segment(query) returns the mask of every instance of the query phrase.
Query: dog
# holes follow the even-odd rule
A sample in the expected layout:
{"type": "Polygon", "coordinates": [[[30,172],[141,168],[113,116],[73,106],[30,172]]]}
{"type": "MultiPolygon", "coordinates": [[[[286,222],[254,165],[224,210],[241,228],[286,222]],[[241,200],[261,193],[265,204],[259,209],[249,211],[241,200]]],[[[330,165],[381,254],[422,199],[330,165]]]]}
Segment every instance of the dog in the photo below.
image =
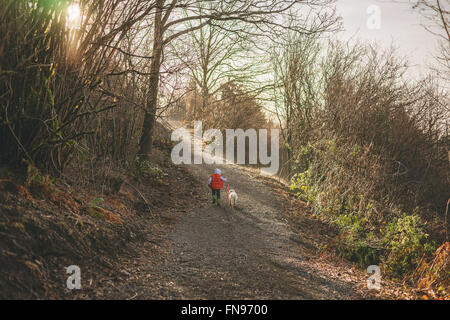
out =
{"type": "Polygon", "coordinates": [[[238,196],[235,190],[233,189],[229,189],[227,192],[227,202],[228,204],[231,208],[233,211],[238,199],[238,196]]]}

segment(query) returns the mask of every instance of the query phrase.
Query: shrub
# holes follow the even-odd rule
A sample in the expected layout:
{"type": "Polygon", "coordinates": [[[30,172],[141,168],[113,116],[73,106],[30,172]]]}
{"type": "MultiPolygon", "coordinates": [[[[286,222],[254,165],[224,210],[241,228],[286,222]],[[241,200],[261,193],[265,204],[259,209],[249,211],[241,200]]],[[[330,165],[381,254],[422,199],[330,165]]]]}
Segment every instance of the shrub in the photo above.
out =
{"type": "Polygon", "coordinates": [[[337,248],[344,258],[357,263],[361,268],[366,268],[371,265],[377,265],[381,262],[380,252],[379,248],[372,247],[365,239],[361,239],[357,240],[350,238],[343,238],[339,243],[337,248]]]}
{"type": "Polygon", "coordinates": [[[417,214],[407,215],[405,214],[401,217],[395,218],[392,222],[387,225],[383,243],[386,247],[389,253],[384,262],[385,269],[388,274],[398,277],[401,277],[412,272],[419,263],[424,254],[430,254],[435,250],[434,246],[431,242],[427,242],[428,234],[424,232],[422,223],[420,218],[417,214]]]}
{"type": "MultiPolygon", "coordinates": [[[[429,254],[434,246],[428,235],[433,230],[442,230],[442,217],[448,197],[449,181],[445,178],[448,174],[448,124],[444,121],[449,115],[446,106],[449,96],[440,90],[438,84],[431,76],[415,83],[405,78],[406,64],[391,51],[381,52],[376,48],[360,45],[350,47],[337,43],[330,43],[322,61],[312,61],[317,70],[309,75],[314,78],[295,87],[289,86],[289,80],[296,77],[296,64],[301,60],[285,61],[286,67],[282,95],[285,99],[304,95],[308,81],[313,84],[312,96],[322,96],[319,100],[292,101],[291,105],[282,104],[284,113],[290,115],[289,122],[283,123],[285,143],[291,154],[288,166],[294,175],[291,181],[291,190],[295,191],[299,199],[308,203],[319,218],[337,227],[341,235],[337,249],[341,254],[365,267],[369,264],[382,262],[388,275],[402,277],[411,273],[416,267],[423,255],[429,254]],[[423,221],[434,224],[432,228],[423,221]]],[[[442,242],[442,233],[435,233],[434,238],[442,242]]]]}
{"type": "Polygon", "coordinates": [[[160,179],[167,175],[166,173],[156,166],[150,161],[146,159],[141,159],[137,157],[134,162],[128,165],[131,175],[137,178],[160,179]]]}

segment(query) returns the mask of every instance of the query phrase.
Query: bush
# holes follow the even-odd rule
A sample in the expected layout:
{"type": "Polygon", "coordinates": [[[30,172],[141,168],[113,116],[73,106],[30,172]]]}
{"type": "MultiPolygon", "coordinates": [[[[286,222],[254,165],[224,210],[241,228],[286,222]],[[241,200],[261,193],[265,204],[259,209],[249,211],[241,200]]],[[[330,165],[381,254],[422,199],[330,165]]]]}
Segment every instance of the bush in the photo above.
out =
{"type": "Polygon", "coordinates": [[[383,243],[389,251],[389,254],[384,262],[385,269],[388,274],[398,277],[401,277],[412,272],[420,262],[420,260],[424,254],[430,254],[435,250],[435,246],[430,242],[426,242],[429,235],[424,232],[422,223],[420,218],[417,214],[407,215],[405,214],[401,217],[395,218],[392,222],[387,225],[383,243]]]}
{"type": "Polygon", "coordinates": [[[0,28],[0,166],[26,168],[21,159],[28,160],[41,170],[63,172],[80,149],[88,147],[91,154],[106,153],[120,159],[131,152],[128,147],[136,134],[135,124],[140,119],[129,109],[130,101],[135,105],[142,96],[137,93],[136,86],[130,86],[130,81],[118,81],[129,78],[116,70],[122,66],[126,69],[117,53],[116,47],[124,43],[118,43],[115,34],[118,29],[125,33],[133,26],[128,17],[135,14],[135,9],[123,10],[121,1],[109,1],[87,0],[81,3],[88,18],[76,29],[68,23],[66,11],[71,1],[61,0],[32,0],[28,1],[2,0],[0,4],[1,19],[0,28]],[[116,107],[119,102],[122,106],[120,114],[108,113],[114,121],[98,116],[116,107]],[[100,23],[117,27],[94,32],[100,23]],[[137,99],[117,99],[115,95],[130,96],[131,92],[137,99]],[[119,73],[114,77],[110,74],[114,72],[119,73]]]}
{"type": "Polygon", "coordinates": [[[339,242],[337,249],[342,255],[342,256],[350,261],[356,262],[360,267],[364,269],[371,265],[377,265],[381,262],[380,251],[378,248],[371,247],[365,240],[357,240],[346,238],[339,242]]]}
{"type": "Polygon", "coordinates": [[[137,157],[135,161],[130,165],[131,164],[128,165],[130,172],[133,177],[139,178],[156,179],[160,179],[166,176],[167,176],[167,174],[159,168],[153,164],[152,163],[151,161],[145,159],[143,160],[138,157],[137,157]]]}
{"type": "MultiPolygon", "coordinates": [[[[284,124],[287,148],[293,153],[288,163],[294,174],[291,180],[291,189],[297,193],[298,198],[308,203],[319,218],[337,227],[341,234],[337,249],[344,256],[366,267],[370,264],[382,262],[388,274],[399,277],[409,274],[414,270],[424,254],[429,254],[434,247],[434,243],[428,239],[431,230],[442,230],[442,216],[448,196],[449,185],[448,178],[448,125],[444,122],[449,115],[444,106],[449,96],[439,90],[439,86],[431,76],[415,83],[403,76],[406,64],[390,52],[379,52],[376,48],[359,45],[350,48],[339,43],[331,43],[322,62],[314,61],[316,70],[308,81],[314,84],[312,96],[321,96],[324,100],[292,101],[291,105],[285,105],[285,113],[290,115],[289,123],[284,124]],[[435,224],[431,229],[424,221],[435,224]]],[[[286,81],[295,77],[295,61],[286,61],[286,81]]],[[[298,87],[285,87],[284,90],[299,90],[290,96],[301,96],[307,88],[301,82],[298,87]]],[[[442,242],[442,233],[435,233],[434,238],[442,242]]]]}
{"type": "Polygon", "coordinates": [[[71,94],[65,89],[76,87],[77,77],[69,76],[62,80],[60,74],[67,73],[73,75],[69,66],[64,63],[60,54],[68,47],[62,13],[65,7],[63,1],[16,1],[8,0],[0,2],[0,10],[3,14],[3,20],[0,29],[2,36],[0,50],[0,163],[13,166],[20,166],[22,158],[31,161],[42,167],[62,164],[73,145],[73,129],[68,120],[79,112],[76,107],[82,97],[78,94],[71,94]]]}

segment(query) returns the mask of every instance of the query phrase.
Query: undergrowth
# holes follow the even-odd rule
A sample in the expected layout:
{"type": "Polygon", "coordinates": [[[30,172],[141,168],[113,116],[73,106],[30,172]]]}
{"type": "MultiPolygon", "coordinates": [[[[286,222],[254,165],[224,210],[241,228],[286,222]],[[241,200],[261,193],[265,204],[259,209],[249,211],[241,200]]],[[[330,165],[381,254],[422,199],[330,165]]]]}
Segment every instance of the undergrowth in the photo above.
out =
{"type": "Polygon", "coordinates": [[[395,205],[388,197],[375,199],[378,193],[372,191],[377,189],[375,181],[368,180],[363,170],[358,171],[355,167],[362,166],[367,167],[372,165],[372,173],[377,174],[376,169],[378,161],[374,156],[371,160],[367,160],[367,154],[359,156],[362,148],[358,146],[342,146],[338,148],[334,140],[320,142],[304,147],[299,154],[300,161],[308,158],[308,168],[292,177],[290,189],[296,192],[298,198],[309,204],[314,214],[319,218],[337,227],[340,233],[336,246],[337,251],[344,257],[357,263],[360,267],[365,268],[372,264],[380,265],[386,274],[393,278],[401,279],[413,273],[424,255],[429,256],[436,248],[436,243],[431,240],[427,231],[426,224],[421,216],[421,208],[417,207],[410,211],[405,211],[399,205],[395,205]]]}

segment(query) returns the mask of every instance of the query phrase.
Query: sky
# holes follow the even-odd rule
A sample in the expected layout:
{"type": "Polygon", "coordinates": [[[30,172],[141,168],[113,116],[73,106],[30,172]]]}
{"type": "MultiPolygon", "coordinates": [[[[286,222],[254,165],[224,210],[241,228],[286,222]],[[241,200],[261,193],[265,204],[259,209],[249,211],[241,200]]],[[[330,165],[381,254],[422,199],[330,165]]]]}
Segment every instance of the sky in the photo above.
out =
{"type": "Polygon", "coordinates": [[[343,39],[347,39],[354,38],[378,43],[383,47],[389,47],[393,44],[397,48],[400,55],[406,57],[413,66],[412,72],[417,75],[423,74],[427,69],[426,65],[434,63],[432,55],[437,52],[438,38],[424,29],[421,23],[425,23],[424,19],[417,11],[413,10],[411,4],[404,0],[400,3],[389,0],[337,0],[336,5],[337,12],[343,19],[343,26],[345,30],[339,35],[343,39]],[[374,23],[376,16],[375,11],[367,12],[368,8],[375,5],[379,7],[379,30],[374,23]],[[375,28],[370,29],[367,25],[369,20],[375,28]]]}

